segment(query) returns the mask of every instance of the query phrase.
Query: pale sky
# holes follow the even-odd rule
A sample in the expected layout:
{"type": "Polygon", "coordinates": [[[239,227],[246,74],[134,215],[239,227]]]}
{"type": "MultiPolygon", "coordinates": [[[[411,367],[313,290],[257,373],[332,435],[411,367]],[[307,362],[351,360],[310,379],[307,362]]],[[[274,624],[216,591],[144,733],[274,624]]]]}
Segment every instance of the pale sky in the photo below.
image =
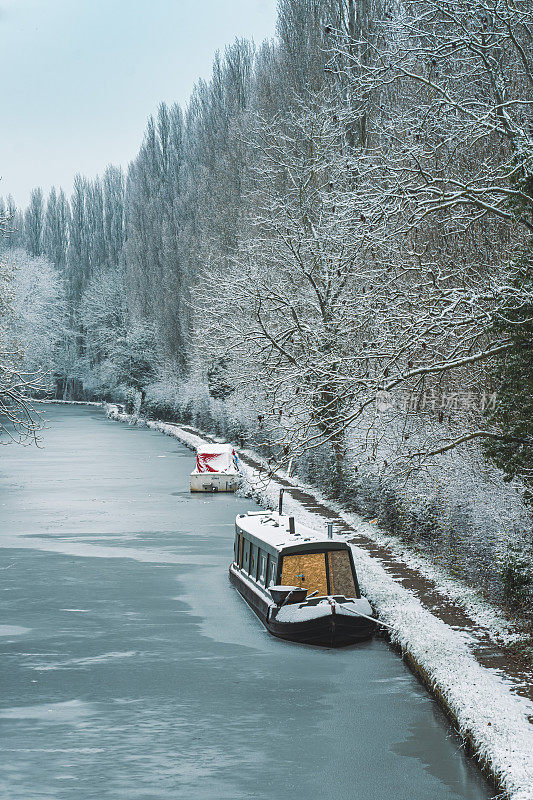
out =
{"type": "Polygon", "coordinates": [[[74,175],[78,172],[91,177],[102,173],[108,163],[127,165],[139,148],[147,116],[155,111],[160,101],[186,103],[196,80],[209,78],[214,53],[239,38],[255,39],[256,45],[275,34],[276,0],[91,0],[0,0],[0,111],[0,196],[12,195],[19,206],[26,205],[31,188],[40,185],[46,193],[52,185],[61,186],[70,194],[74,175]]]}

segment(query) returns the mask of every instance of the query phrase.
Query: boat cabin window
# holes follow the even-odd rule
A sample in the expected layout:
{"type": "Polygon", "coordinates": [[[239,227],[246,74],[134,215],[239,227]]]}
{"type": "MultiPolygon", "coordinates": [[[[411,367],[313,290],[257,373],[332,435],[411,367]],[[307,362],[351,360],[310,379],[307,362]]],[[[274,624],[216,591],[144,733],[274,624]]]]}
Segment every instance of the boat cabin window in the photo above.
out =
{"type": "Polygon", "coordinates": [[[355,583],[348,550],[340,550],[315,553],[305,553],[283,556],[281,585],[305,586],[309,594],[316,591],[319,595],[340,594],[349,597],[356,597],[355,583]]]}
{"type": "Polygon", "coordinates": [[[346,597],[356,597],[357,595],[351,561],[347,550],[339,550],[335,551],[329,551],[327,554],[328,559],[330,592],[332,594],[344,595],[346,597]]]}
{"type": "Polygon", "coordinates": [[[244,551],[242,568],[249,573],[250,556],[250,552],[251,546],[249,541],[245,539],[244,542],[244,551]]]}
{"type": "Polygon", "coordinates": [[[264,586],[266,581],[267,565],[267,556],[260,550],[259,558],[258,581],[264,586]]]}
{"type": "Polygon", "coordinates": [[[268,571],[268,586],[276,585],[277,564],[277,560],[269,560],[268,571]]]}

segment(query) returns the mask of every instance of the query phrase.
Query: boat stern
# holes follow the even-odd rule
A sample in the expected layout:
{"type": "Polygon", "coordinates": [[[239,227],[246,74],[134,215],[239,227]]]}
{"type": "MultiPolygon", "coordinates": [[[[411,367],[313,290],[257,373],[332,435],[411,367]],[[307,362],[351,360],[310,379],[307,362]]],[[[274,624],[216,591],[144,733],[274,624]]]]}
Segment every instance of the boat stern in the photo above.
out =
{"type": "Polygon", "coordinates": [[[190,492],[234,492],[239,488],[240,482],[240,475],[237,473],[219,473],[207,472],[203,473],[193,472],[190,477],[190,492]]]}
{"type": "Polygon", "coordinates": [[[300,603],[293,603],[277,607],[273,604],[266,625],[274,635],[307,644],[330,647],[341,647],[367,640],[373,636],[377,624],[371,617],[372,609],[366,598],[346,598],[342,596],[330,596],[310,599],[300,603]]]}

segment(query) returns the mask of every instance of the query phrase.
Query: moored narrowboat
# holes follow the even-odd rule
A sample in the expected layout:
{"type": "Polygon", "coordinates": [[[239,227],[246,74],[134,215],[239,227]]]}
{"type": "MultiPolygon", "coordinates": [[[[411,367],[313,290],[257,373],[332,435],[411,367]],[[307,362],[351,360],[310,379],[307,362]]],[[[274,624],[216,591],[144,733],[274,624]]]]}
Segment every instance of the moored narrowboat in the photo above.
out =
{"type": "Polygon", "coordinates": [[[251,512],[236,516],[234,559],[229,569],[230,580],[251,607],[270,633],[277,637],[307,644],[331,647],[341,647],[369,639],[374,633],[376,623],[372,617],[372,608],[366,599],[361,596],[351,549],[345,542],[321,536],[318,532],[295,523],[294,518],[275,512],[251,512]]]}

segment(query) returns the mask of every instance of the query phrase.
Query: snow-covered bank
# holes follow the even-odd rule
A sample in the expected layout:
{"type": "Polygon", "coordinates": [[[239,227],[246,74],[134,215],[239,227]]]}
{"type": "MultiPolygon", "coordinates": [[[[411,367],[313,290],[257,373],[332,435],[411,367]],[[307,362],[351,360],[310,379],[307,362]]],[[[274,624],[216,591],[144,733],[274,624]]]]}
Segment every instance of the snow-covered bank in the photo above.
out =
{"type": "Polygon", "coordinates": [[[47,404],[70,405],[90,406],[101,407],[105,405],[105,403],[98,401],[76,401],[72,400],[50,399],[38,399],[32,398],[31,401],[32,404],[39,403],[47,404]]]}
{"type": "MultiPolygon", "coordinates": [[[[392,578],[377,559],[371,557],[362,547],[353,546],[363,591],[373,605],[379,618],[393,627],[392,641],[400,648],[406,659],[456,721],[459,732],[469,744],[482,765],[486,768],[511,800],[533,800],[533,726],[529,720],[533,715],[533,703],[515,694],[510,680],[495,671],[480,665],[472,651],[472,639],[463,631],[455,630],[426,609],[415,595],[392,578]]],[[[131,424],[139,423],[176,438],[191,449],[207,440],[175,424],[139,419],[120,412],[117,407],[107,406],[107,414],[111,418],[131,424]]],[[[266,483],[256,468],[243,464],[245,488],[264,505],[275,506],[281,485],[274,480],[266,483]]],[[[285,509],[309,526],[319,529],[325,525],[324,517],[307,509],[287,492],[285,496],[285,509]]]]}

